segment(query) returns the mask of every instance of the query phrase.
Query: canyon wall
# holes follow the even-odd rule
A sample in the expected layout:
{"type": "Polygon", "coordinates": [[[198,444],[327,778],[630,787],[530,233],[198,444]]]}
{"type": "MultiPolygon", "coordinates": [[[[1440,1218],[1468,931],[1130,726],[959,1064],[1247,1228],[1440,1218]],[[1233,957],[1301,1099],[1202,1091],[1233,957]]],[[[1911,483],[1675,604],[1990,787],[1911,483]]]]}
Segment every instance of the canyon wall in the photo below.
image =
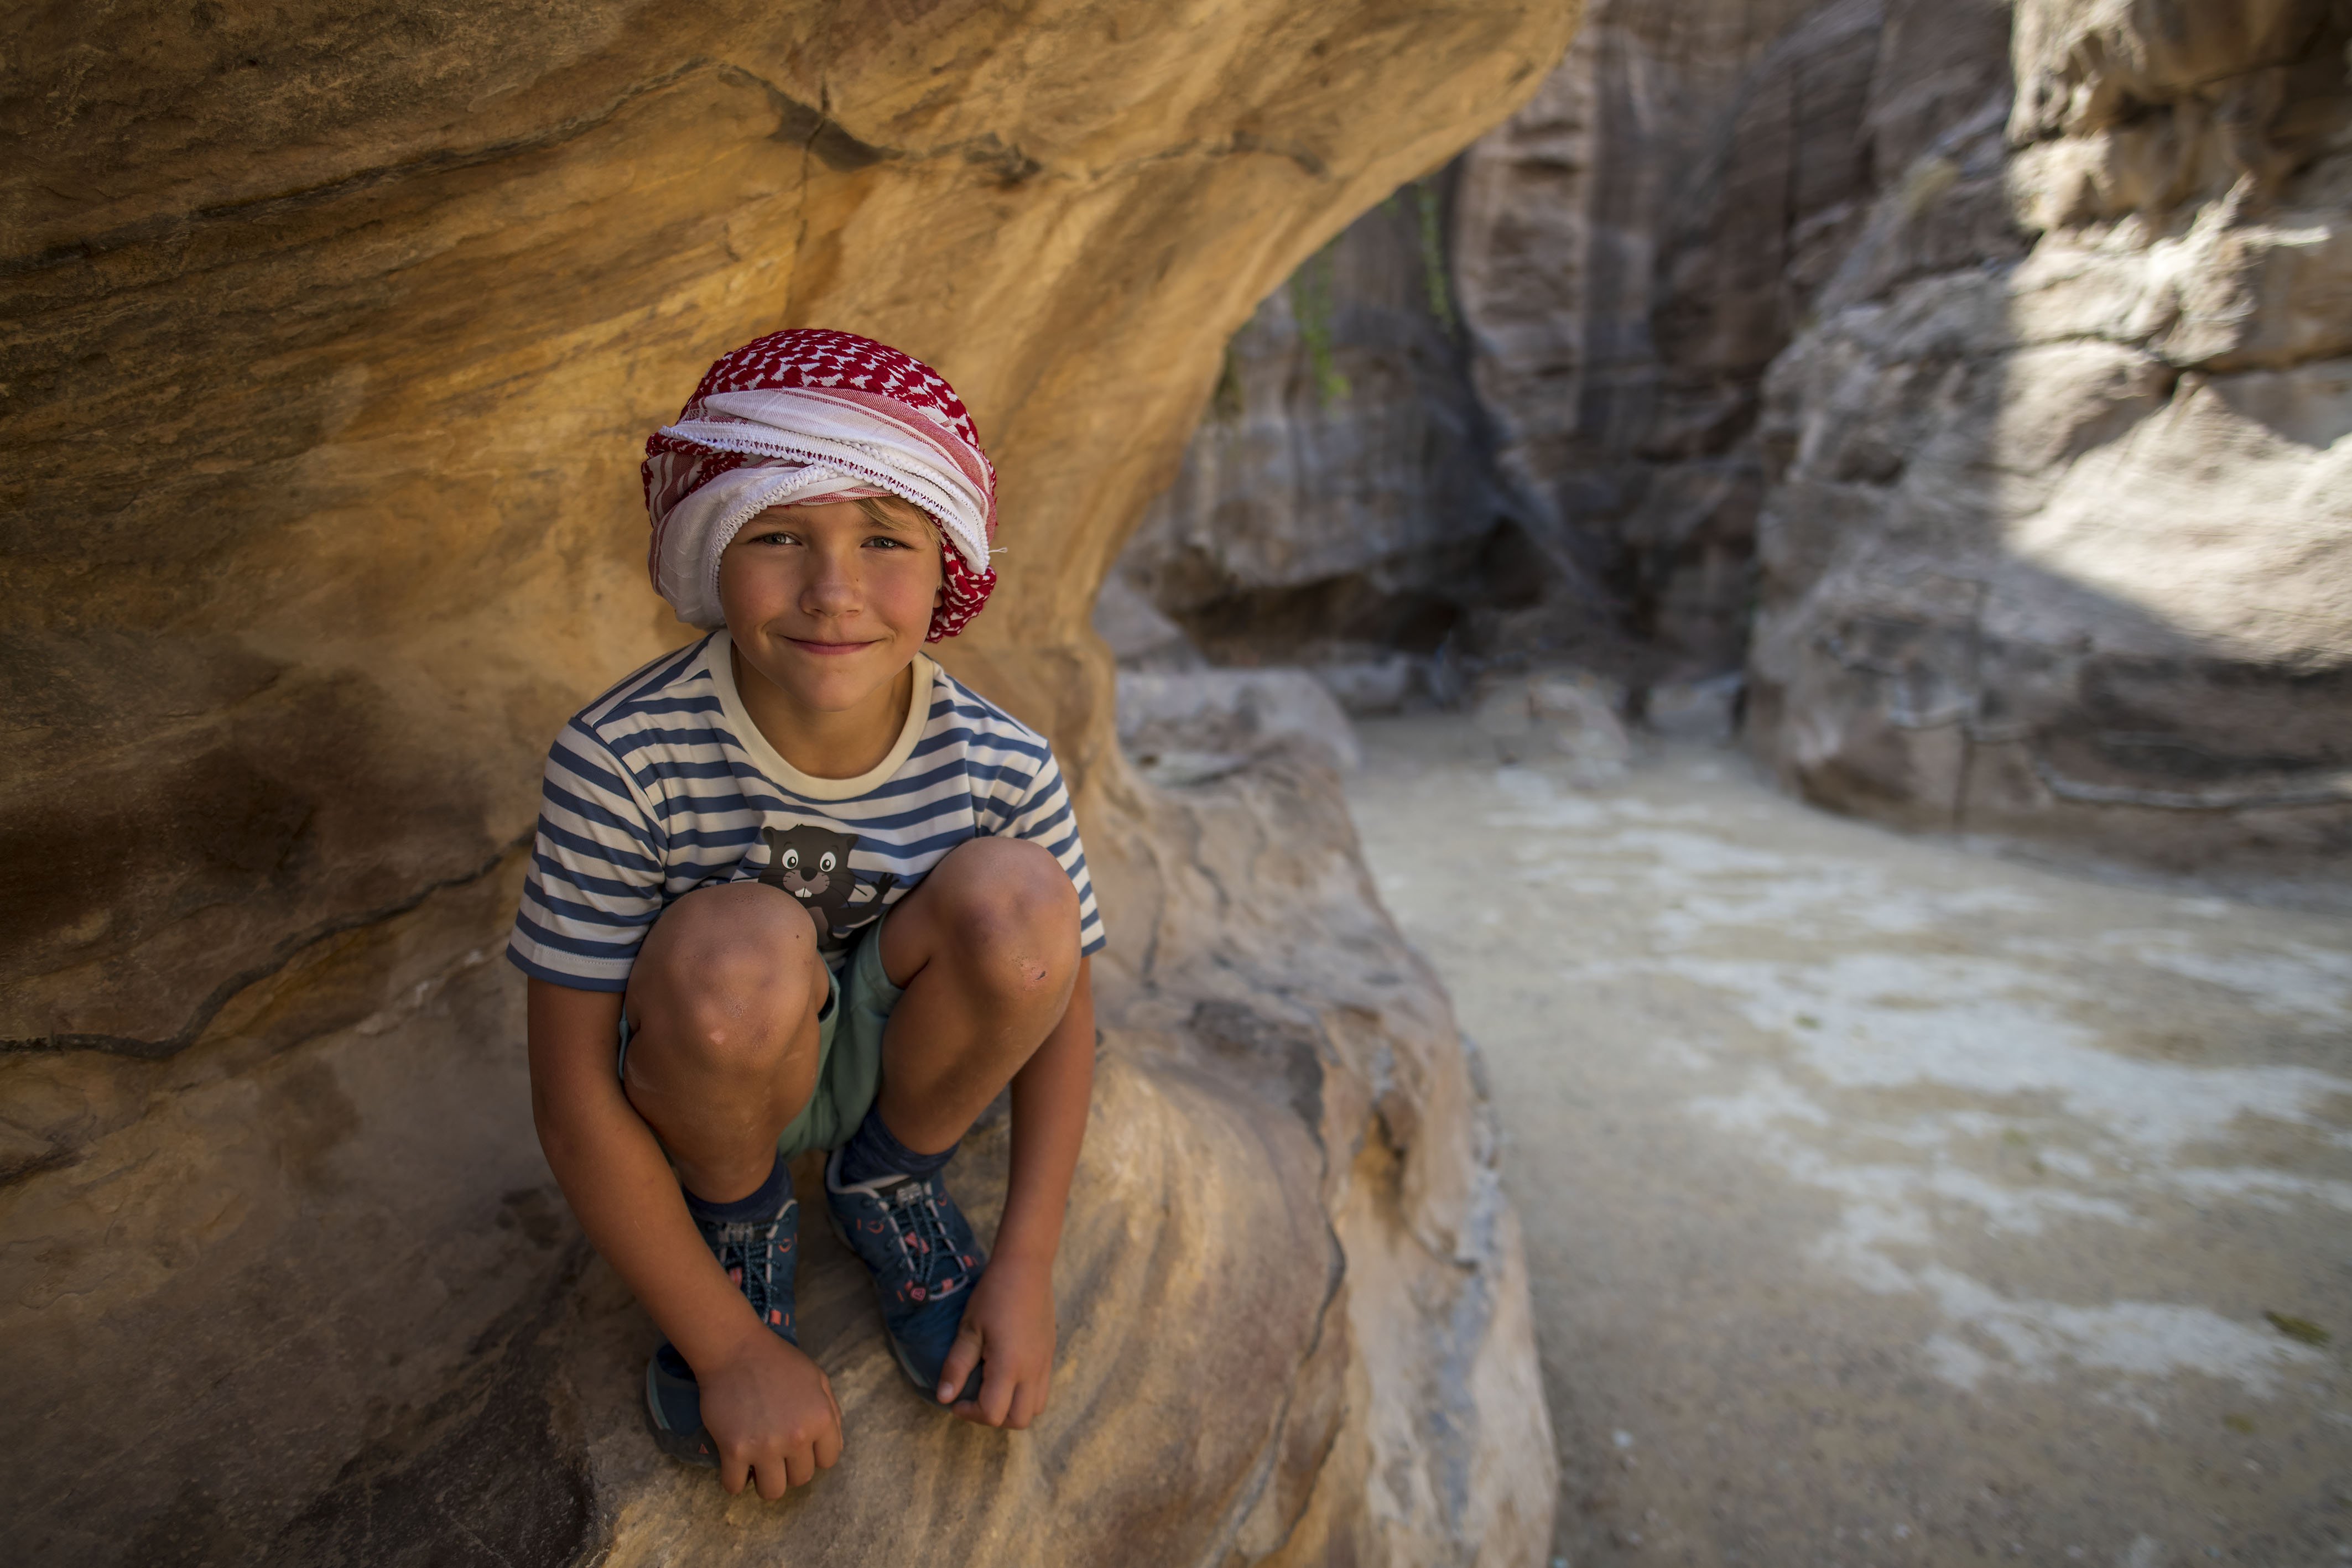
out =
{"type": "MultiPolygon", "coordinates": [[[[1898,143],[1853,243],[1813,299],[1814,317],[1769,373],[1758,442],[1769,487],[1760,523],[1761,611],[1750,666],[1752,742],[1793,787],[1825,803],[1916,824],[2034,835],[2181,869],[2241,864],[2329,879],[2352,844],[2352,87],[2347,77],[2352,7],[2310,0],[2215,7],[2154,0],[2122,6],[2032,0],[2016,7],[2012,81],[1898,143]]],[[[1944,49],[1881,65],[1895,85],[1948,68],[1944,49]]],[[[1916,5],[1889,15],[1945,26],[1949,14],[1916,5]]]]}
{"type": "Polygon", "coordinates": [[[1822,803],[1918,826],[2026,835],[2159,864],[2303,871],[2352,848],[2352,513],[2346,508],[2352,275],[2346,270],[2347,7],[2324,0],[2239,6],[1850,0],[1743,6],[1602,5],[1532,102],[1463,157],[1454,265],[1504,476],[1598,582],[1655,672],[1748,664],[1749,741],[1792,788],[1822,803]]]}
{"type": "MultiPolygon", "coordinates": [[[[1311,661],[1366,625],[1410,652],[1439,623],[1475,663],[1559,659],[1595,666],[1633,690],[1745,667],[1749,742],[1790,787],[1824,804],[1916,826],[2026,836],[2167,866],[2326,873],[2352,845],[2352,443],[2351,99],[2342,0],[2266,0],[2255,5],[1892,0],[1601,0],[1561,64],[1519,112],[1470,147],[1451,172],[1445,273],[1464,337],[1456,355],[1421,354],[1358,406],[1308,404],[1292,280],[1235,343],[1242,365],[1274,355],[1290,390],[1204,422],[1140,575],[1181,621],[1194,584],[1264,580],[1309,562],[1317,585],[1278,600],[1222,590],[1248,635],[1311,661]],[[1425,461],[1393,411],[1428,408],[1472,436],[1425,461]],[[1402,550],[1354,518],[1385,504],[1424,520],[1402,550]],[[1360,606],[1406,607],[1409,581],[1427,618],[1381,628],[1360,606]],[[1337,528],[1324,497],[1372,488],[1337,528]],[[1334,424],[1357,432],[1353,446],[1312,436],[1334,424]],[[1456,478],[1465,450],[1488,468],[1456,478]]],[[[1335,319],[1340,361],[1393,335],[1369,309],[1335,319]]],[[[1400,245],[1367,217],[1336,253],[1400,245]]],[[[1263,660],[1265,648],[1211,635],[1212,653],[1263,660]]],[[[1379,639],[1360,630],[1349,658],[1368,667],[1379,639]]]]}
{"type": "Polygon", "coordinates": [[[1642,682],[1730,671],[1743,662],[1755,597],[1755,526],[1765,481],[1754,437],[1764,375],[1854,237],[1870,194],[1960,107],[1972,110],[2004,73],[2005,12],[1974,4],[1891,25],[1878,0],[1601,2],[1531,103],[1465,152],[1444,182],[1444,245],[1426,258],[1404,206],[1432,193],[1412,191],[1359,222],[1265,302],[1232,346],[1228,393],[1205,415],[1175,486],[1155,505],[1126,559],[1132,576],[1220,660],[1366,658],[1372,649],[1429,650],[1448,632],[1469,662],[1567,657],[1642,682]],[[1330,376],[1318,376],[1299,310],[1328,297],[1330,376]],[[1909,62],[1882,73],[1882,54],[1909,62]]]}
{"type": "MultiPolygon", "coordinates": [[[[7,704],[5,1049],[0,1051],[0,1332],[21,1375],[0,1497],[19,1550],[38,1562],[768,1560],[782,1548],[1010,1563],[1528,1562],[1549,1542],[1551,1470],[1516,1240],[1470,1072],[1441,994],[1377,911],[1328,778],[1284,765],[1164,796],[1126,770],[1112,738],[1110,661],[1086,624],[1097,584],[1218,381],[1221,347],[1272,287],[1354,215],[1439,163],[1536,87],[1576,21],[1560,5],[1055,4],[1011,16],[969,4],[464,6],[422,0],[370,8],[18,9],[0,24],[0,106],[17,153],[0,174],[7,704]],[[656,1462],[631,1403],[652,1330],[579,1240],[530,1137],[516,977],[499,961],[551,732],[583,699],[685,634],[644,585],[636,455],[715,353],[761,330],[814,322],[873,333],[938,363],[963,392],[1003,473],[1003,586],[948,662],[1051,735],[1076,794],[1108,919],[1101,1086],[1059,1283],[1067,1355],[1049,1420],[1024,1437],[943,1426],[898,1386],[845,1261],[816,1248],[807,1265],[808,1344],[833,1369],[851,1425],[849,1458],[798,1500],[770,1509],[656,1462]]],[[[1003,1174],[999,1127],[959,1167],[983,1210],[1003,1174]]]]}

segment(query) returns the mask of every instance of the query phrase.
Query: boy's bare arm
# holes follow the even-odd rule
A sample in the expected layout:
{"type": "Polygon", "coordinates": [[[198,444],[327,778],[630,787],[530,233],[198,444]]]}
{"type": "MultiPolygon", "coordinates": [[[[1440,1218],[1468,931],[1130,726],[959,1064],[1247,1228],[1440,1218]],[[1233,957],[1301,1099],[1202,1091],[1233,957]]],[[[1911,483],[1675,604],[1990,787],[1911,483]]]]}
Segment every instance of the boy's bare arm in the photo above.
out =
{"type": "Polygon", "coordinates": [[[841,1446],[839,1410],[824,1375],[801,1353],[764,1327],[699,1237],[657,1140],[623,1092],[614,1071],[615,1036],[623,998],[617,994],[575,990],[533,977],[529,984],[529,1045],[534,1120],[550,1166],[590,1239],[694,1369],[701,1387],[704,1425],[720,1452],[722,1483],[734,1493],[749,1479],[771,1500],[836,1462],[841,1446]]]}
{"type": "Polygon", "coordinates": [[[946,1390],[960,1388],[984,1356],[987,1371],[979,1399],[957,1405],[955,1413],[978,1424],[1025,1427],[1045,1408],[1055,1341],[1052,1273],[1090,1103],[1096,1031],[1088,958],[1082,956],[1063,1019],[1012,1080],[1012,1139],[1008,1195],[992,1252],[940,1376],[946,1390]]]}

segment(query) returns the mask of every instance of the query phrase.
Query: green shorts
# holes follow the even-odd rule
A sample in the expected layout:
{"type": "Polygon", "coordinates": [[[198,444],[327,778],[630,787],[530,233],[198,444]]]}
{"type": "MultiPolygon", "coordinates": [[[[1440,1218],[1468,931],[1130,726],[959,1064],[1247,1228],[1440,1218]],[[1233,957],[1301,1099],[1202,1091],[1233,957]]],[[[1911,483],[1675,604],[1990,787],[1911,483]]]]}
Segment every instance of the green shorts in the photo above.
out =
{"type": "MultiPolygon", "coordinates": [[[[857,936],[842,972],[836,975],[828,965],[829,996],[819,1016],[819,1064],[815,1087],[809,1103],[778,1137],[779,1155],[788,1160],[810,1150],[830,1150],[845,1144],[865,1117],[878,1092],[884,1030],[903,991],[889,981],[881,961],[879,937],[883,921],[879,918],[857,936]]],[[[631,1028],[625,1007],[619,1021],[615,1065],[624,1083],[631,1028]]]]}

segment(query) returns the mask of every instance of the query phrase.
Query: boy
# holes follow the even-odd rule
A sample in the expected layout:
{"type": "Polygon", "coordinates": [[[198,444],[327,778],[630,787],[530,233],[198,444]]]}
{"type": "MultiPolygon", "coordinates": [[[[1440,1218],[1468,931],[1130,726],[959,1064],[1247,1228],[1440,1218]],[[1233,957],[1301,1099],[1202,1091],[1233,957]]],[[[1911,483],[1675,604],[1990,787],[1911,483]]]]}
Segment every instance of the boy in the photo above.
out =
{"type": "Polygon", "coordinates": [[[839,1458],[842,1424],[826,1376],[797,1348],[793,1312],[798,1215],[786,1161],[824,1148],[824,1215],[872,1275],[896,1357],[918,1387],[969,1421],[1022,1428],[1044,1407],[1055,1339],[1051,1268],[1087,1113],[1095,1042],[1088,962],[1104,943],[1075,821],[1049,747],[922,656],[922,643],[961,631],[993,588],[994,473],[952,388],[919,361],[848,333],[798,329],[761,339],[718,361],[674,424],[649,440],[645,467],[655,588],[707,638],[631,675],[571,720],[551,750],[535,854],[509,956],[529,977],[529,1042],[535,1119],[548,1160],[587,1234],[667,1335],[646,1371],[648,1421],[663,1449],[772,1500],[839,1458]],[[977,1114],[1011,1083],[1011,1184],[992,1260],[941,1184],[940,1171],[977,1114]]]}

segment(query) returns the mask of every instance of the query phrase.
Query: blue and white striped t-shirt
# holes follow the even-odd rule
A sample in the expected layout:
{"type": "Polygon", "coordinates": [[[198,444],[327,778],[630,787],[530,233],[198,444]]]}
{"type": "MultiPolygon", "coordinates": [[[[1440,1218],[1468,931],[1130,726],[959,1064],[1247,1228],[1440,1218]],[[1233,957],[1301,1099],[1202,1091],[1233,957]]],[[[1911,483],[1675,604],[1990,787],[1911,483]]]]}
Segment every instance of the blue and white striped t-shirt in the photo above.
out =
{"type": "Polygon", "coordinates": [[[958,844],[984,834],[1038,841],[1055,857],[1079,894],[1082,952],[1097,952],[1106,941],[1067,793],[1046,740],[918,655],[908,719],[891,752],[870,772],[848,780],[811,778],[787,763],[751,721],[735,685],[728,634],[721,630],[635,673],[571,719],[550,749],[533,859],[508,952],[526,974],[579,989],[622,991],[643,938],[669,901],[707,883],[758,878],[799,896],[831,931],[819,946],[837,970],[856,936],[958,844]]]}

